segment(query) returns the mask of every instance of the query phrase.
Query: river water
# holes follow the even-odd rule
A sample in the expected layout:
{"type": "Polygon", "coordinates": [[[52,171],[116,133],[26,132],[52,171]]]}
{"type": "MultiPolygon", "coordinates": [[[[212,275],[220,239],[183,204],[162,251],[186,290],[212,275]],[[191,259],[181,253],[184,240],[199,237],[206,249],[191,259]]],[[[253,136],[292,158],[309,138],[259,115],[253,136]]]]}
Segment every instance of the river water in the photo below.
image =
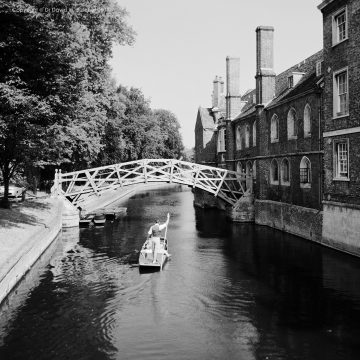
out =
{"type": "Polygon", "coordinates": [[[175,188],[140,193],[127,201],[128,215],[101,228],[82,229],[65,232],[29,273],[18,288],[1,307],[0,320],[0,359],[75,359],[302,359],[360,359],[360,260],[278,231],[254,225],[228,223],[221,211],[197,209],[193,207],[193,194],[186,189],[175,188]],[[168,211],[171,215],[168,236],[171,261],[166,264],[162,272],[141,273],[136,266],[137,252],[141,247],[149,227],[155,218],[165,219],[168,211]]]}

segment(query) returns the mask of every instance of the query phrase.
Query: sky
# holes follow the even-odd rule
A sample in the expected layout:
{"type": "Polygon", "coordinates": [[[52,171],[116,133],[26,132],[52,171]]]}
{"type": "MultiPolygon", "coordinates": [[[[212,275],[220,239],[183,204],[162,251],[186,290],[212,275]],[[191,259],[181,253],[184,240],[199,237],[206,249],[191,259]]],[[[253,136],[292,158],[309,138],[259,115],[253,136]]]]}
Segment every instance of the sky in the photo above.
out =
{"type": "Polygon", "coordinates": [[[260,25],[273,26],[275,30],[274,35],[274,54],[275,72],[279,73],[300,62],[322,48],[322,13],[316,8],[321,0],[150,0],[116,0],[118,4],[129,12],[127,21],[137,33],[136,40],[133,46],[114,46],[112,59],[110,63],[113,69],[113,76],[118,84],[141,89],[153,109],[167,109],[174,113],[179,121],[184,144],[188,149],[195,145],[194,129],[198,107],[210,107],[213,82],[216,75],[226,78],[226,56],[240,57],[240,90],[242,95],[246,90],[255,87],[256,53],[256,41],[255,28],[260,25]]]}

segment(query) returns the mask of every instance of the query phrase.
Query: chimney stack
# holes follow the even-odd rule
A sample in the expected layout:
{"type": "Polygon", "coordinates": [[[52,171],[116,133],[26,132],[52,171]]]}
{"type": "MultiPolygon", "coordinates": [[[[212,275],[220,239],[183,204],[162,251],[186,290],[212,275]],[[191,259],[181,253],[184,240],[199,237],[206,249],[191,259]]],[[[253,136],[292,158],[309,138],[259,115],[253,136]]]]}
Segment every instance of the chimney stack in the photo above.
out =
{"type": "Polygon", "coordinates": [[[226,57],[226,88],[227,86],[226,93],[226,120],[232,120],[240,113],[241,109],[240,81],[240,59],[236,58],[226,57]]]}
{"type": "Polygon", "coordinates": [[[256,72],[256,105],[264,105],[274,98],[275,92],[275,74],[274,70],[273,47],[274,28],[270,26],[260,26],[256,28],[256,61],[257,65],[256,72]]]}
{"type": "Polygon", "coordinates": [[[212,103],[212,108],[217,108],[221,110],[223,108],[224,96],[224,82],[221,77],[216,76],[213,82],[213,86],[212,103]]]}

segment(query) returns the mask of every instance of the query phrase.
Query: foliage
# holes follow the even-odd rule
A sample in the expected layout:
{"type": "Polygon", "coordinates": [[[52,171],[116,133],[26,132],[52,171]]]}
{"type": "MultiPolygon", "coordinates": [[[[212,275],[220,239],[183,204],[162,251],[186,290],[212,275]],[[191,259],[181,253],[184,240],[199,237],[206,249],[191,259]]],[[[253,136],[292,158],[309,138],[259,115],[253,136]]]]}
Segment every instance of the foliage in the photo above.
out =
{"type": "Polygon", "coordinates": [[[167,110],[151,110],[150,103],[138,88],[116,87],[111,77],[111,70],[108,65],[113,43],[124,45],[133,43],[135,34],[126,21],[127,11],[119,7],[115,0],[5,0],[0,0],[0,167],[5,187],[5,200],[9,181],[15,172],[25,171],[27,167],[37,168],[61,166],[64,171],[98,165],[102,165],[144,158],[179,157],[183,150],[177,118],[167,110]]]}

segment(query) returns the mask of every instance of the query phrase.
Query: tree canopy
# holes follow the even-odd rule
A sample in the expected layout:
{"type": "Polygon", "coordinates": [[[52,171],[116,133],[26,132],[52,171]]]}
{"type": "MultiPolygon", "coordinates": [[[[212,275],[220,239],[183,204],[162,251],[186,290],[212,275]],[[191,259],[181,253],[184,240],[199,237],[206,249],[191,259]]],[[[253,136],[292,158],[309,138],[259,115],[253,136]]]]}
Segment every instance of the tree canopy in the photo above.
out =
{"type": "Polygon", "coordinates": [[[62,166],[65,170],[137,159],[147,157],[179,157],[183,148],[179,131],[180,126],[175,116],[166,110],[152,110],[149,102],[139,89],[115,85],[108,62],[112,54],[112,44],[130,45],[134,42],[135,32],[127,22],[127,11],[118,6],[115,0],[19,0],[0,0],[0,166],[5,187],[5,196],[10,179],[16,171],[23,171],[28,167],[62,166]]]}

